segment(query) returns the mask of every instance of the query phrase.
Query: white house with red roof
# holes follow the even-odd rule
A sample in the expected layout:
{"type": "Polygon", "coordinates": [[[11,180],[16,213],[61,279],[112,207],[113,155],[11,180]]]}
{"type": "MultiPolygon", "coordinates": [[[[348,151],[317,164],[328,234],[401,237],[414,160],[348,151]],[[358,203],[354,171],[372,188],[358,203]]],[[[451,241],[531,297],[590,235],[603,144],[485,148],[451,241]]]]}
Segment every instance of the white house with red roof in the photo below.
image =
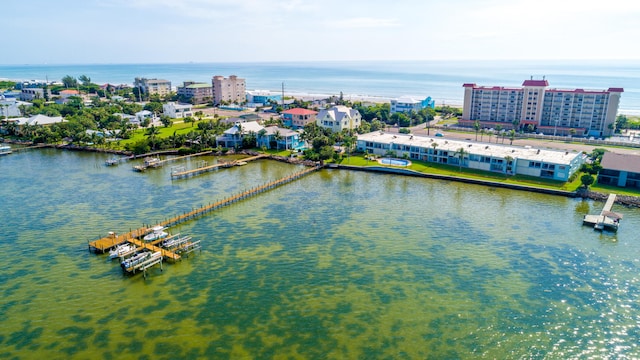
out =
{"type": "Polygon", "coordinates": [[[536,131],[549,135],[568,135],[574,133],[580,136],[592,136],[599,137],[611,135],[614,130],[613,126],[617,115],[620,99],[623,89],[611,87],[606,90],[566,89],[548,88],[549,84],[546,79],[538,80],[531,79],[524,81],[521,87],[488,86],[478,86],[474,83],[463,83],[464,93],[463,114],[459,122],[462,126],[473,126],[477,120],[483,128],[494,128],[500,125],[504,130],[518,127],[533,126],[536,131]]]}
{"type": "Polygon", "coordinates": [[[285,110],[281,113],[284,125],[290,127],[294,129],[298,129],[302,128],[306,125],[316,120],[317,111],[301,108],[295,108],[291,109],[285,110]]]}

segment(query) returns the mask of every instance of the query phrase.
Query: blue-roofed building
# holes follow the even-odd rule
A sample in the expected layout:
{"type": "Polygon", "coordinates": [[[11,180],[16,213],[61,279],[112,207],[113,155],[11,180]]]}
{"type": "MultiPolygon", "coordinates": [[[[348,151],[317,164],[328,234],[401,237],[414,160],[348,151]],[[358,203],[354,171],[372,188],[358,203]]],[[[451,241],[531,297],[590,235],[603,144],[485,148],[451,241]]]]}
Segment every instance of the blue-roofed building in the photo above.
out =
{"type": "Polygon", "coordinates": [[[428,108],[435,108],[435,101],[430,97],[421,100],[421,99],[414,97],[404,96],[399,98],[391,100],[390,113],[391,114],[398,112],[407,113],[413,111],[417,112],[423,109],[428,108]]]}
{"type": "Polygon", "coordinates": [[[276,103],[280,103],[283,97],[279,94],[275,94],[265,90],[253,90],[246,92],[246,99],[248,104],[262,106],[267,104],[271,101],[275,101],[276,103]]]}

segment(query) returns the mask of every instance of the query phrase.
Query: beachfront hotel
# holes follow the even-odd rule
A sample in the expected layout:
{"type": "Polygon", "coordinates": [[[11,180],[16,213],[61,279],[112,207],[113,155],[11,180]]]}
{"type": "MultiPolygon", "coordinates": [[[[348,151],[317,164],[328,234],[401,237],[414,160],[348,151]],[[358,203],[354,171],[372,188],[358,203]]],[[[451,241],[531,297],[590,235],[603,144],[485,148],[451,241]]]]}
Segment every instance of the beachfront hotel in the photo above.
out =
{"type": "Polygon", "coordinates": [[[586,155],[580,152],[570,152],[531,148],[489,143],[481,143],[466,141],[446,139],[441,137],[429,137],[406,134],[396,134],[381,132],[373,132],[357,136],[357,150],[380,156],[406,157],[410,159],[507,174],[512,175],[524,175],[563,181],[567,181],[571,175],[579,169],[586,159],[586,155]]]}
{"type": "Polygon", "coordinates": [[[610,88],[606,90],[566,89],[549,88],[548,80],[524,80],[522,87],[484,86],[478,86],[473,83],[464,83],[464,93],[463,114],[459,122],[463,126],[474,126],[475,120],[479,122],[482,128],[494,128],[499,125],[504,129],[532,125],[536,131],[548,135],[569,135],[601,137],[611,135],[614,130],[614,125],[623,88],[610,88]]]}
{"type": "Polygon", "coordinates": [[[212,78],[213,98],[214,105],[220,105],[223,101],[227,103],[235,103],[240,104],[246,101],[246,82],[244,78],[239,78],[235,75],[232,75],[227,78],[217,75],[212,78]]]}
{"type": "Polygon", "coordinates": [[[208,83],[200,83],[192,81],[185,81],[182,86],[177,86],[177,94],[181,100],[185,102],[189,102],[193,104],[202,104],[207,103],[212,100],[213,96],[213,92],[212,85],[208,83]]]}

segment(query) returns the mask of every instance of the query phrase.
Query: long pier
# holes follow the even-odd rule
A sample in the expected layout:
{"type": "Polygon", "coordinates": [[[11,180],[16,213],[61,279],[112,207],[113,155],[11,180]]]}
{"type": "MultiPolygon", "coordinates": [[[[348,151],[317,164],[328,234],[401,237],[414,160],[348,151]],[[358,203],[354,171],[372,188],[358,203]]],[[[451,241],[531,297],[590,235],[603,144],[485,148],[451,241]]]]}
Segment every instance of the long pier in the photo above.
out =
{"type": "MultiPolygon", "coordinates": [[[[252,197],[274,188],[288,183],[298,179],[310,173],[321,169],[324,165],[319,165],[308,168],[285,177],[247,190],[211,204],[206,205],[164,221],[160,222],[155,226],[167,227],[171,227],[204,215],[210,212],[235,203],[242,200],[252,197]]],[[[116,246],[125,242],[130,242],[139,247],[145,248],[155,252],[160,251],[164,257],[176,260],[180,258],[180,255],[172,251],[155,246],[155,242],[148,243],[138,239],[151,232],[151,227],[143,227],[120,235],[111,232],[108,236],[88,243],[89,249],[104,252],[116,246]]]]}
{"type": "Polygon", "coordinates": [[[613,194],[609,194],[608,198],[602,210],[599,215],[585,215],[583,219],[583,224],[592,225],[594,226],[594,229],[599,230],[609,229],[615,231],[619,228],[619,221],[622,217],[622,215],[611,211],[616,199],[616,194],[611,193],[613,194]]]}
{"type": "Polygon", "coordinates": [[[205,166],[190,170],[176,172],[172,172],[171,175],[172,179],[198,175],[207,172],[215,170],[221,167],[230,167],[238,165],[242,163],[246,163],[251,161],[271,156],[267,154],[260,154],[258,155],[242,159],[205,166]]]}

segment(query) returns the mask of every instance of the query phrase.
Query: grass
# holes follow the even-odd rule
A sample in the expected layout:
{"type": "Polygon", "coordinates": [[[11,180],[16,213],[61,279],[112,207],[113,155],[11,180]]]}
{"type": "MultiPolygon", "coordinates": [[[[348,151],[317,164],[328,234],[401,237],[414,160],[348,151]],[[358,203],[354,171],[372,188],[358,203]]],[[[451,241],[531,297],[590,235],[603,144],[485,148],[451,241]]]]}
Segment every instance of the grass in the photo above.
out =
{"type": "MultiPolygon", "coordinates": [[[[161,126],[156,128],[160,130],[156,137],[159,138],[166,138],[173,135],[174,131],[177,134],[186,134],[193,130],[197,130],[197,122],[193,123],[177,122],[168,127],[161,126]]],[[[147,138],[146,132],[146,128],[140,128],[133,131],[131,137],[128,139],[118,140],[119,144],[118,148],[125,149],[127,144],[134,144],[146,138],[147,138]]]]}
{"type": "MultiPolygon", "coordinates": [[[[565,182],[554,180],[521,175],[510,175],[466,168],[460,168],[456,166],[447,165],[421,161],[417,160],[411,160],[412,164],[407,168],[420,173],[440,175],[463,178],[488,181],[541,188],[566,191],[576,191],[581,185],[579,176],[572,182],[565,182]]],[[[340,163],[344,165],[365,166],[380,166],[393,168],[394,166],[380,164],[374,160],[366,160],[362,154],[356,154],[349,157],[344,157],[340,163]]]]}

